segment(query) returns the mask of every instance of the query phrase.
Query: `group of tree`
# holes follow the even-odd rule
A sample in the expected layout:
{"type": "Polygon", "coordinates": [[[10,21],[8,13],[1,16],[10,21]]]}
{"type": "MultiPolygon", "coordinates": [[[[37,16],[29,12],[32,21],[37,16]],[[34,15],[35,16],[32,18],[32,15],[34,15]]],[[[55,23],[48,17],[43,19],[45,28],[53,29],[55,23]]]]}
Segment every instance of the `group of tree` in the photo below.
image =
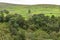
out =
{"type": "MultiPolygon", "coordinates": [[[[59,36],[60,37],[60,36],[57,35],[60,35],[60,34],[58,34],[60,32],[60,17],[58,16],[57,18],[56,16],[52,15],[52,16],[48,16],[43,14],[34,14],[28,20],[25,20],[25,18],[22,15],[16,13],[16,14],[12,15],[12,14],[9,14],[9,11],[8,10],[2,10],[2,11],[0,11],[0,22],[3,23],[5,22],[9,24],[9,30],[10,30],[11,34],[12,37],[14,37],[14,40],[27,40],[25,39],[25,35],[22,33],[21,34],[16,33],[19,31],[19,28],[25,29],[24,30],[28,30],[28,29],[34,32],[35,31],[39,30],[40,28],[42,30],[49,34],[50,36],[52,36],[51,38],[53,38],[53,40],[57,40],[59,36]],[[54,33],[56,36],[55,36],[56,38],[53,38],[54,37],[54,33]],[[14,37],[14,36],[17,36],[17,37],[14,37]],[[53,36],[52,36],[53,35],[53,36]],[[17,38],[18,37],[18,38],[17,38]]],[[[29,10],[29,13],[30,13],[30,10],[29,10]]]]}

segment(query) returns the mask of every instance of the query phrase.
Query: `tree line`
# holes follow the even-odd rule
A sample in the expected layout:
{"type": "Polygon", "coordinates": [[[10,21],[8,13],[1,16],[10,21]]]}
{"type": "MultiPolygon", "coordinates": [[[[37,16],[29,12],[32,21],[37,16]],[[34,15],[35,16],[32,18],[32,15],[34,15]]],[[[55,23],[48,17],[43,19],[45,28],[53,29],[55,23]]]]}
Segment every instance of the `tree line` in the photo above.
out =
{"type": "MultiPolygon", "coordinates": [[[[17,13],[13,15],[8,13],[10,12],[7,10],[4,10],[0,11],[0,23],[4,23],[5,22],[9,24],[9,29],[11,33],[12,38],[13,36],[17,36],[18,35],[19,37],[19,38],[15,37],[14,40],[26,40],[25,37],[25,35],[24,34],[17,34],[17,32],[20,30],[17,28],[23,28],[21,29],[28,30],[29,29],[34,32],[35,31],[39,29],[43,30],[44,31],[49,34],[49,35],[53,32],[57,33],[60,32],[60,16],[57,17],[53,15],[51,17],[47,15],[41,14],[35,14],[31,16],[28,20],[25,20],[25,19],[22,15],[18,14],[17,13]],[[21,36],[19,36],[19,35],[20,35],[21,36]]],[[[60,37],[60,36],[58,36],[58,33],[56,37],[59,37],[60,37]]],[[[54,40],[57,40],[58,38],[55,39],[54,37],[54,40]]],[[[27,12],[30,13],[30,10],[27,12]]]]}

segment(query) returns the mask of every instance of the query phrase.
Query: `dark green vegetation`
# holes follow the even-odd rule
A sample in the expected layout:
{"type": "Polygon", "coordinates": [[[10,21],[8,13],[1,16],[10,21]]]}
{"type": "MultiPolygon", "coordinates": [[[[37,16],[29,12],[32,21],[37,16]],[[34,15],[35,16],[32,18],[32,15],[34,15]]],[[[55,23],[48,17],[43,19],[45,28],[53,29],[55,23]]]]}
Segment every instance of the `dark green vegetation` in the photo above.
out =
{"type": "Polygon", "coordinates": [[[36,5],[30,6],[25,5],[27,6],[20,5],[22,6],[17,5],[5,4],[0,4],[0,40],[60,40],[60,14],[59,16],[60,12],[59,13],[60,9],[60,6],[56,5],[58,6],[52,5],[39,5],[41,6],[38,5],[34,6],[36,5]]]}

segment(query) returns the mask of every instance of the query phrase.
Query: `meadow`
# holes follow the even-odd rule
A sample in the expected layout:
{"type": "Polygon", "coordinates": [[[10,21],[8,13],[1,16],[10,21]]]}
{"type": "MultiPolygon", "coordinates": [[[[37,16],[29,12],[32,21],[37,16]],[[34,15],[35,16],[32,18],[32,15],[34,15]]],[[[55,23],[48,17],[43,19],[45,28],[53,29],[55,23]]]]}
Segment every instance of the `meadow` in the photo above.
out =
{"type": "Polygon", "coordinates": [[[38,14],[43,13],[43,14],[51,16],[51,15],[60,16],[59,13],[60,15],[60,5],[52,5],[50,4],[51,5],[47,4],[33,5],[24,5],[12,4],[4,3],[0,3],[0,9],[2,10],[6,9],[10,11],[11,14],[18,13],[26,17],[26,15],[30,14],[28,12],[28,10],[31,10],[31,14],[38,14]]]}
{"type": "Polygon", "coordinates": [[[12,4],[4,3],[0,3],[0,40],[60,40],[60,5],[55,5],[47,4],[33,5],[24,5],[12,4]]]}

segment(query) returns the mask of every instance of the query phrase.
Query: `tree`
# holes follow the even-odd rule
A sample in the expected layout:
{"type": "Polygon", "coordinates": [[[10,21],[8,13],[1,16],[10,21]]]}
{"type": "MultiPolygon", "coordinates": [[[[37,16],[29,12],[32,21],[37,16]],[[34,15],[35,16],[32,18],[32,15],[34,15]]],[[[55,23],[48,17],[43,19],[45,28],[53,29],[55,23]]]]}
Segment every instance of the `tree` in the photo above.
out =
{"type": "Polygon", "coordinates": [[[7,14],[9,13],[9,11],[5,9],[2,11],[7,14]]]}
{"type": "Polygon", "coordinates": [[[46,26],[45,17],[44,14],[37,14],[37,15],[33,15],[32,18],[30,19],[31,24],[33,24],[36,25],[35,28],[37,29],[37,28],[40,28],[46,26]],[[36,27],[37,26],[37,27],[36,27]]]}
{"type": "Polygon", "coordinates": [[[0,22],[6,21],[5,20],[6,15],[5,17],[5,15],[9,14],[9,11],[7,10],[2,10],[0,11],[1,19],[2,21],[0,22]]]}
{"type": "Polygon", "coordinates": [[[8,14],[7,14],[5,18],[5,22],[9,22],[10,20],[13,16],[14,15],[8,14]]]}

